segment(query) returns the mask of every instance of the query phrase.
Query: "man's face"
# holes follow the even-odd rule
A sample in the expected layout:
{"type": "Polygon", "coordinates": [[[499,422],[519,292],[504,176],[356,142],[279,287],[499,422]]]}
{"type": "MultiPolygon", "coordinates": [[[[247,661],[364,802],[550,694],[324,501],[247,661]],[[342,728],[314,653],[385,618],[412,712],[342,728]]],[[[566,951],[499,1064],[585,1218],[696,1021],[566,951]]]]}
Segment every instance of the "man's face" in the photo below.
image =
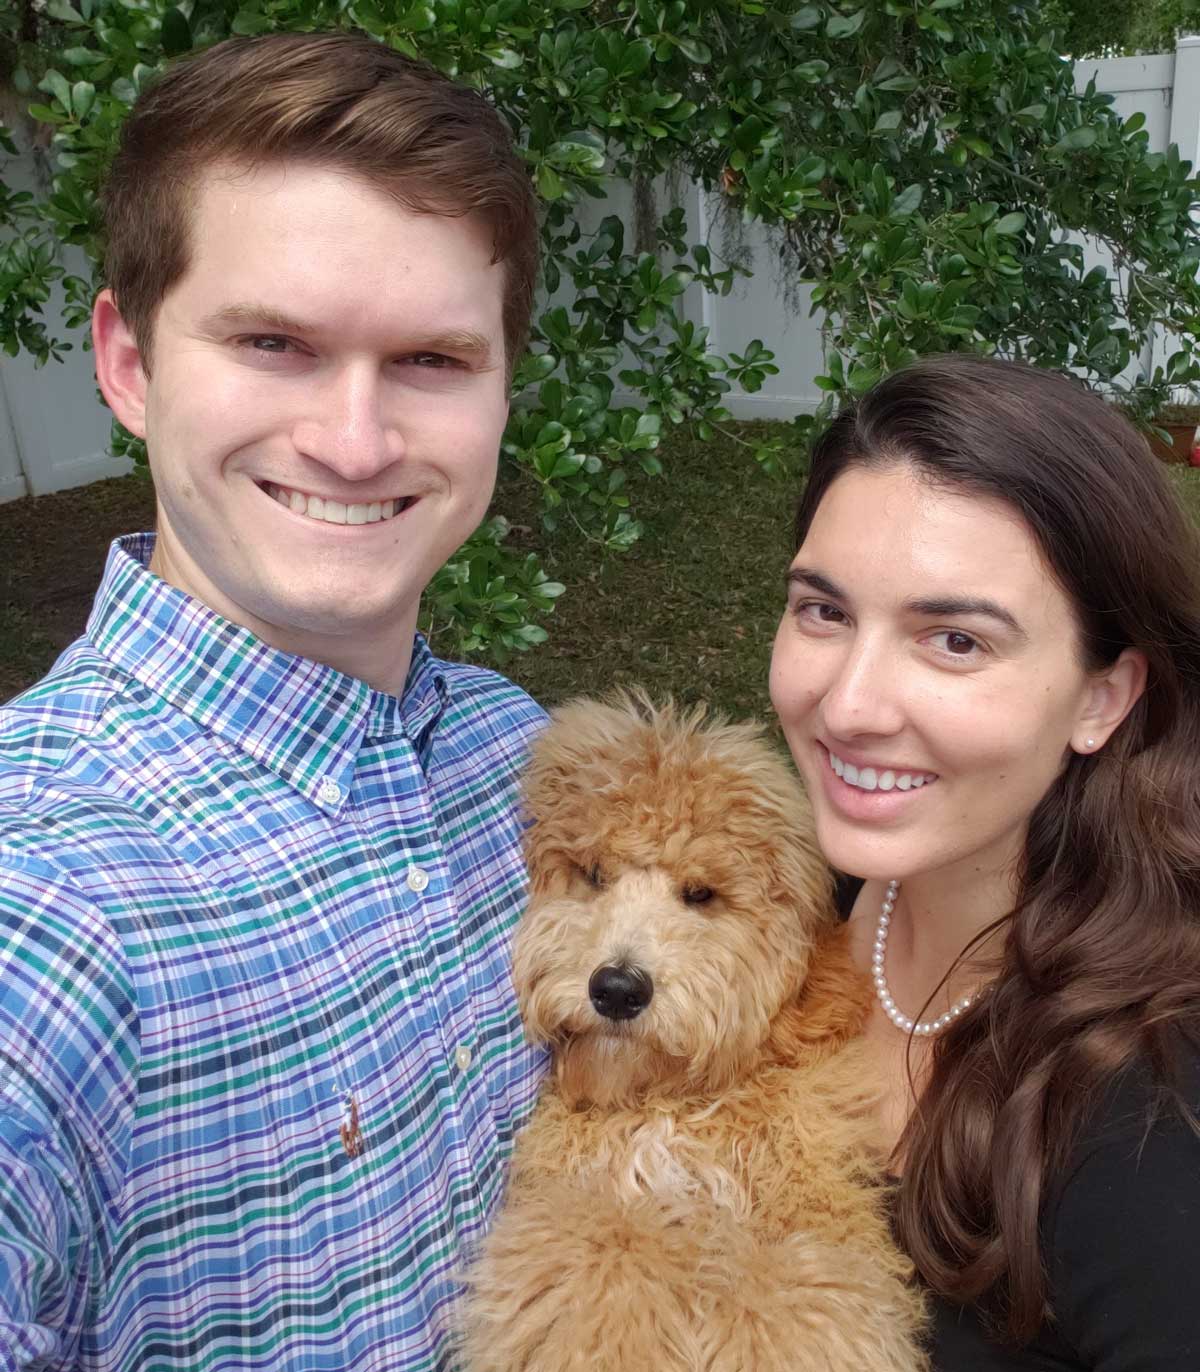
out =
{"type": "Polygon", "coordinates": [[[474,219],[413,214],[357,177],[292,161],[249,172],[228,168],[203,178],[193,210],[189,269],[163,300],[156,320],[151,372],[146,381],[144,431],[158,498],[158,543],[152,568],[168,581],[278,647],[375,680],[382,673],[367,664],[406,658],[421,592],[436,570],[481,521],[491,496],[507,402],[502,316],[504,267],[491,263],[491,237],[474,219]]]}

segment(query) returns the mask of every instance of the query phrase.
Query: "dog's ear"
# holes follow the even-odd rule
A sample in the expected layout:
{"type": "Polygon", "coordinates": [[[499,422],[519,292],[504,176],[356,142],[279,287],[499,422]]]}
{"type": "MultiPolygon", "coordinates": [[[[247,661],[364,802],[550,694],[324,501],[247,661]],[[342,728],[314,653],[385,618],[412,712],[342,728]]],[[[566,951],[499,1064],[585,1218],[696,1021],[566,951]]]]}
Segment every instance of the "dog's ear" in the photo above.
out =
{"type": "Polygon", "coordinates": [[[772,1025],[770,1050],[779,1061],[787,1063],[808,1062],[836,1051],[862,1032],[871,1008],[871,989],[868,977],[853,964],[846,928],[839,924],[821,930],[812,952],[806,981],[798,998],[782,1010],[772,1025]]]}

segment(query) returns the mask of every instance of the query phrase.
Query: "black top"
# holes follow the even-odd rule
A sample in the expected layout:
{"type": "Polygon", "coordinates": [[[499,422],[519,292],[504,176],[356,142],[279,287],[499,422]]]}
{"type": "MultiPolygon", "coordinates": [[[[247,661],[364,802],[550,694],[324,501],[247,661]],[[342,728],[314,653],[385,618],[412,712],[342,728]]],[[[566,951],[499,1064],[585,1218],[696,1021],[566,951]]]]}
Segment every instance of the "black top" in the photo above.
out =
{"type": "MultiPolygon", "coordinates": [[[[1054,1320],[1028,1347],[1014,1352],[989,1341],[974,1311],[936,1301],[932,1367],[940,1372],[1200,1372],[1200,1139],[1178,1112],[1168,1111],[1146,1129],[1151,1084],[1143,1069],[1131,1069],[1119,1080],[1084,1133],[1068,1173],[1056,1184],[1051,1178],[1041,1230],[1054,1320]]],[[[1189,1101],[1200,1102],[1200,1062],[1191,1063],[1189,1101]]]]}
{"type": "MultiPolygon", "coordinates": [[[[976,1312],[935,1299],[932,1344],[932,1372],[1200,1372],[1200,1136],[1170,1107],[1147,1128],[1153,1083],[1144,1067],[1128,1069],[1115,1083],[1082,1132],[1071,1163],[1062,1177],[1047,1179],[1047,1198],[1041,1224],[1053,1319],[1030,1345],[1018,1351],[999,1346],[988,1337],[976,1312]]],[[[1200,1054],[1192,1054],[1180,1083],[1192,1109],[1200,1108],[1200,1054]]],[[[838,893],[847,915],[859,883],[838,893]]]]}

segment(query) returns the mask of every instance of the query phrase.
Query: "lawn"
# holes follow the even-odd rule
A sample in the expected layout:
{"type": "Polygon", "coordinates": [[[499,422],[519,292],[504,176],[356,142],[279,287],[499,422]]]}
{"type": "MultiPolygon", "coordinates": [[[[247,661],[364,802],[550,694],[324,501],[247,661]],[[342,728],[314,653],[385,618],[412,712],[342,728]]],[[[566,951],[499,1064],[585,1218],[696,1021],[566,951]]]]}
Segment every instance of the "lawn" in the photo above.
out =
{"type": "MultiPolygon", "coordinates": [[[[496,504],[515,523],[517,545],[542,548],[550,574],[569,588],[549,622],[550,642],[509,662],[506,672],[545,704],[623,683],[642,683],[654,693],[707,701],[734,716],[769,716],[766,681],[771,642],[782,604],[795,483],[770,479],[759,471],[744,449],[726,438],[703,444],[674,436],[662,450],[668,479],[639,478],[633,485],[635,512],[647,527],[644,539],[627,554],[604,557],[569,527],[550,537],[538,527],[537,507],[523,482],[503,480],[496,504]]],[[[127,477],[56,495],[0,505],[0,700],[39,677],[64,645],[82,629],[108,541],[120,532],[151,526],[153,498],[147,481],[127,477]]],[[[1168,473],[1191,517],[1200,525],[1200,470],[1172,467],[1168,473]]]]}

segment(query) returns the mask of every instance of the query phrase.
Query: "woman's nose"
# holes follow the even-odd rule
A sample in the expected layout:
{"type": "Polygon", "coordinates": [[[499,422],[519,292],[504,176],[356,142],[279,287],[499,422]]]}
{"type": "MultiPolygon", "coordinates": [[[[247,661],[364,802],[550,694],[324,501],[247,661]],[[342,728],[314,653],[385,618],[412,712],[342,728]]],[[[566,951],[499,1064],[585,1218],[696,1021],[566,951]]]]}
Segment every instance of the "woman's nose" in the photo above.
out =
{"type": "Polygon", "coordinates": [[[862,735],[890,735],[896,733],[903,725],[902,686],[894,654],[888,652],[884,644],[860,640],[849,648],[829,683],[821,702],[821,715],[826,729],[834,736],[846,740],[862,735]]]}

